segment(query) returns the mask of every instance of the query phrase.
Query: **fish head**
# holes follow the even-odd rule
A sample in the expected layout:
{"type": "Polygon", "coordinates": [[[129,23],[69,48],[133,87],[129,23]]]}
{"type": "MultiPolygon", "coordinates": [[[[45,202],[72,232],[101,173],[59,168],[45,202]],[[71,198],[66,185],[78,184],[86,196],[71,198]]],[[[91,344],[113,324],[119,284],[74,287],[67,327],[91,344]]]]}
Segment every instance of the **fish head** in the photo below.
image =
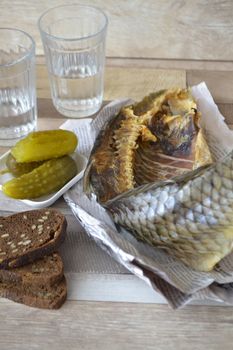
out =
{"type": "Polygon", "coordinates": [[[160,143],[160,147],[165,154],[170,155],[176,156],[181,155],[189,155],[192,151],[192,142],[195,137],[197,133],[197,128],[195,124],[194,119],[192,114],[188,114],[184,116],[178,115],[173,116],[163,115],[159,117],[156,117],[156,123],[151,122],[150,129],[154,135],[158,138],[160,143]]]}
{"type": "Polygon", "coordinates": [[[166,99],[165,99],[158,112],[153,115],[149,122],[149,128],[154,135],[158,138],[161,148],[164,154],[176,156],[189,156],[192,152],[192,143],[199,130],[199,123],[200,113],[197,111],[195,102],[190,94],[189,90],[185,89],[179,90],[179,89],[167,94],[166,99]]]}

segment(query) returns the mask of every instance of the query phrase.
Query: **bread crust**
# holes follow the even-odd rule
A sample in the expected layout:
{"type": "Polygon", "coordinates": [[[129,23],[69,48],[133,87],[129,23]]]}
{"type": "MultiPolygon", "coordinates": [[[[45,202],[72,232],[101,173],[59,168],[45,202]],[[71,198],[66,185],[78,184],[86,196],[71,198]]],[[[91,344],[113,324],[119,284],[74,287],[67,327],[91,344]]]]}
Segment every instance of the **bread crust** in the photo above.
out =
{"type": "Polygon", "coordinates": [[[52,253],[57,250],[57,249],[64,240],[67,226],[67,222],[65,216],[57,210],[47,208],[45,209],[28,211],[14,214],[7,217],[0,217],[0,269],[10,269],[28,264],[44,256],[52,253]]]}
{"type": "Polygon", "coordinates": [[[63,261],[58,253],[54,253],[50,255],[37,260],[34,262],[23,266],[8,270],[0,269],[0,282],[5,283],[16,283],[23,287],[37,286],[40,287],[45,285],[49,286],[53,285],[61,280],[64,272],[63,261]]]}
{"type": "Polygon", "coordinates": [[[16,302],[24,304],[32,307],[46,309],[59,309],[66,299],[67,293],[67,289],[66,280],[64,276],[63,276],[62,280],[54,285],[49,287],[40,288],[36,287],[35,290],[33,287],[29,288],[25,288],[16,284],[8,284],[0,283],[0,296],[16,302]]]}

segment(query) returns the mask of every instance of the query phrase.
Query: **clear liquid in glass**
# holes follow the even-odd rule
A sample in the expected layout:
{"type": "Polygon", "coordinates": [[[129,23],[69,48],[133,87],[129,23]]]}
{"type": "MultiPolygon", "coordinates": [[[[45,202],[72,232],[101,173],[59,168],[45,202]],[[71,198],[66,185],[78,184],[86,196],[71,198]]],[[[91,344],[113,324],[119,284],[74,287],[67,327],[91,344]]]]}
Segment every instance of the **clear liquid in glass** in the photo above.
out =
{"type": "Polygon", "coordinates": [[[100,72],[92,75],[86,75],[66,76],[51,74],[50,79],[52,88],[53,96],[54,103],[59,112],[67,116],[81,117],[93,114],[98,111],[101,105],[102,101],[102,78],[100,72]]]}
{"type": "Polygon", "coordinates": [[[18,139],[25,136],[36,128],[36,106],[31,106],[32,104],[30,100],[29,95],[25,94],[24,90],[19,88],[0,88],[0,134],[1,144],[7,146],[13,145],[18,139]]]}
{"type": "Polygon", "coordinates": [[[100,108],[103,98],[103,71],[104,67],[103,63],[104,57],[101,53],[103,49],[103,45],[100,45],[93,50],[78,52],[64,52],[49,50],[49,55],[51,64],[50,75],[49,73],[52,96],[54,105],[59,112],[65,116],[77,118],[89,116],[97,112],[100,108]]]}

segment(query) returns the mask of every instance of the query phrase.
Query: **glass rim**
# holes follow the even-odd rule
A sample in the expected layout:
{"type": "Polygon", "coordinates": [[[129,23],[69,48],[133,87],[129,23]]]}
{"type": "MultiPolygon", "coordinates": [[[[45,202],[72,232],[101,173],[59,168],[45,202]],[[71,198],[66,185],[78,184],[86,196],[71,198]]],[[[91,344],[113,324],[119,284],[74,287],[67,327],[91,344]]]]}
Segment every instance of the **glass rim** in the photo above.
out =
{"type": "Polygon", "coordinates": [[[1,31],[1,30],[12,31],[14,31],[20,33],[24,35],[30,40],[31,44],[31,46],[23,56],[18,59],[13,60],[8,63],[0,64],[0,68],[3,67],[8,67],[19,63],[28,57],[32,56],[35,51],[35,42],[31,35],[26,32],[22,30],[17,28],[5,27],[0,27],[0,33],[1,31]]]}
{"type": "Polygon", "coordinates": [[[99,8],[95,6],[78,4],[69,4],[65,5],[59,5],[51,8],[42,13],[37,22],[40,32],[50,38],[60,41],[70,41],[68,42],[80,41],[92,38],[98,36],[105,31],[108,25],[108,18],[104,12],[99,8]],[[50,12],[51,12],[56,9],[63,8],[67,8],[69,7],[77,7],[95,10],[97,12],[98,12],[104,16],[105,22],[103,26],[100,30],[93,34],[77,38],[63,38],[59,36],[53,35],[49,33],[45,30],[42,27],[42,21],[45,16],[50,12]]]}

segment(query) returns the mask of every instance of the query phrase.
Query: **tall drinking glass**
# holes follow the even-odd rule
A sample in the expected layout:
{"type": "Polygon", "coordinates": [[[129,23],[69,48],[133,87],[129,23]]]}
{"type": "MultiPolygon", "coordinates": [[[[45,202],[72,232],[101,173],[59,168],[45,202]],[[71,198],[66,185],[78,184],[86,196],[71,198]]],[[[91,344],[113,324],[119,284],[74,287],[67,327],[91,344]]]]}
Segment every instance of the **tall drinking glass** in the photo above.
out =
{"type": "Polygon", "coordinates": [[[85,117],[93,114],[99,110],[103,99],[103,85],[105,54],[105,41],[108,21],[104,13],[100,10],[94,7],[79,5],[67,5],[53,8],[44,13],[39,20],[39,27],[44,48],[49,76],[52,97],[55,108],[63,115],[73,118],[85,117]]]}
{"type": "Polygon", "coordinates": [[[20,138],[25,136],[36,128],[37,118],[35,80],[35,44],[32,38],[26,33],[20,30],[9,28],[0,28],[0,145],[5,146],[11,146],[20,138]]]}

